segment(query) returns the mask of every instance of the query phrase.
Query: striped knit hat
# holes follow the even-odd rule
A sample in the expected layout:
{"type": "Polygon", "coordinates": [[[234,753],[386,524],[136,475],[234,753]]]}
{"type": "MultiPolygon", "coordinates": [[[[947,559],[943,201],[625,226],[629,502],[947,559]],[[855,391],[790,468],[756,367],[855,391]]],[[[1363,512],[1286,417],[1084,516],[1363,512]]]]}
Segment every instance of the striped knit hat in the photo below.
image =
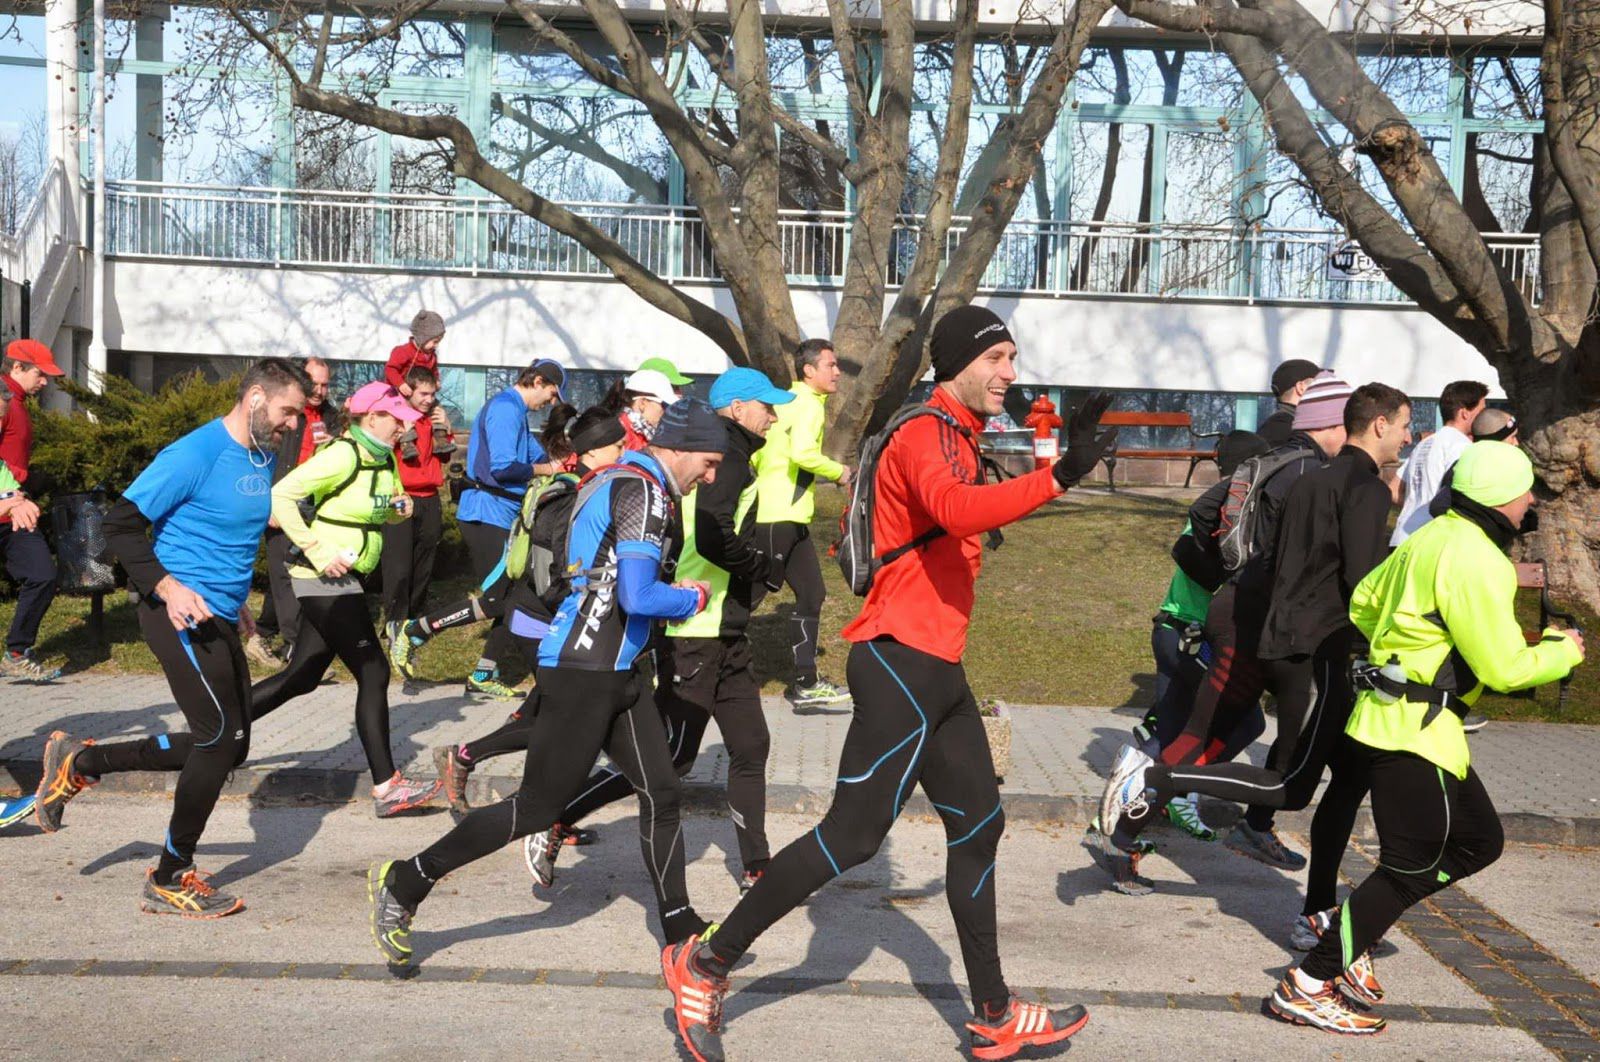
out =
{"type": "Polygon", "coordinates": [[[1295,413],[1293,430],[1306,431],[1337,427],[1343,424],[1345,406],[1354,389],[1330,370],[1324,370],[1314,378],[1302,396],[1295,413]]]}

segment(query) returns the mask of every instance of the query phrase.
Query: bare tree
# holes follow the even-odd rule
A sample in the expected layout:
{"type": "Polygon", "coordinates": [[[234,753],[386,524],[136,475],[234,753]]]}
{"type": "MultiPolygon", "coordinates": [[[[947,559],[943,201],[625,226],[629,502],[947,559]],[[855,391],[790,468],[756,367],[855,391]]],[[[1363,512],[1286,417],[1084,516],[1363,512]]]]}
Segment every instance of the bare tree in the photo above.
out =
{"type": "MultiPolygon", "coordinates": [[[[1424,136],[1366,70],[1347,41],[1334,34],[1295,0],[1206,0],[1194,7],[1154,0],[1116,0],[1124,13],[1162,29],[1214,35],[1261,106],[1278,151],[1289,158],[1325,213],[1340,222],[1405,294],[1489,360],[1518,412],[1521,438],[1539,473],[1542,522],[1527,548],[1550,561],[1557,590],[1600,609],[1600,577],[1593,517],[1600,499],[1600,337],[1596,281],[1600,257],[1600,4],[1547,0],[1539,78],[1546,132],[1534,145],[1537,180],[1529,224],[1536,225],[1540,244],[1540,300],[1479,233],[1485,210],[1481,185],[1468,181],[1466,203],[1455,192],[1424,136]],[[1298,76],[1315,100],[1352,137],[1356,152],[1372,161],[1391,202],[1385,203],[1349,169],[1288,84],[1290,74],[1298,76]]],[[[1433,8],[1431,17],[1461,18],[1461,10],[1433,8]]]]}
{"type": "Polygon", "coordinates": [[[42,181],[47,165],[47,121],[43,113],[25,116],[17,133],[0,134],[0,232],[17,233],[42,181]]]}

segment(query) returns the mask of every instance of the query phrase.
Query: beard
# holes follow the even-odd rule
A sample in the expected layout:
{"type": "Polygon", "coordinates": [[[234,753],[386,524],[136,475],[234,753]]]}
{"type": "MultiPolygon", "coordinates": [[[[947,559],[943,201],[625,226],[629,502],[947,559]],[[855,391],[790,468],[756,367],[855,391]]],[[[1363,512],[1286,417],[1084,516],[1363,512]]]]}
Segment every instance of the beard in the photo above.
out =
{"type": "Polygon", "coordinates": [[[271,449],[275,450],[281,442],[284,430],[282,426],[274,427],[271,423],[264,403],[250,411],[249,431],[252,443],[256,449],[264,451],[271,449]]]}

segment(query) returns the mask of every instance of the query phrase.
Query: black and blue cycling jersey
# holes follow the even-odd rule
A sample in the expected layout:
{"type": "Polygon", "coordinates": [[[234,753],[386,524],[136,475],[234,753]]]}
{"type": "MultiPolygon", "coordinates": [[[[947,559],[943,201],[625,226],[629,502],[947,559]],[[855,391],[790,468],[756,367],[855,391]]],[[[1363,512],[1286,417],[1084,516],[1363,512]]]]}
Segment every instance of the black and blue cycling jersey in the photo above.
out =
{"type": "Polygon", "coordinates": [[[558,608],[539,650],[539,666],[598,671],[627,671],[649,639],[653,621],[683,619],[696,613],[700,599],[697,590],[674,588],[662,580],[663,568],[674,562],[677,544],[673,530],[674,500],[667,486],[672,482],[664,468],[645,451],[629,451],[615,465],[596,471],[591,489],[582,490],[567,541],[566,560],[573,588],[558,608]]]}

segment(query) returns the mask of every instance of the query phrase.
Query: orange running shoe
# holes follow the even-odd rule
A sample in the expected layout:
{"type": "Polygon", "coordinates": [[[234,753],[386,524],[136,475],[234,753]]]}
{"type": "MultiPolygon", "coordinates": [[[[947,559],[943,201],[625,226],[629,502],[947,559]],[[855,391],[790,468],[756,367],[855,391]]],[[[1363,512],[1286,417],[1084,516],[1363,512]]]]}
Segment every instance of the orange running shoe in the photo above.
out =
{"type": "Polygon", "coordinates": [[[1385,993],[1375,974],[1375,963],[1370,949],[1360,956],[1342,973],[1337,986],[1355,1002],[1369,1007],[1381,1003],[1385,993]]]}
{"type": "Polygon", "coordinates": [[[1085,1026],[1089,1016],[1081,1004],[1053,1011],[1040,1004],[1026,1003],[1013,998],[999,1024],[989,1024],[981,1017],[965,1024],[971,1035],[971,1051],[974,1057],[985,1060],[1005,1059],[1014,1056],[1026,1046],[1052,1044],[1067,1039],[1085,1026]]]}
{"type": "Polygon", "coordinates": [[[194,919],[216,919],[238,912],[245,907],[241,899],[221,892],[206,883],[207,875],[197,871],[192,865],[182,871],[174,885],[163,886],[155,883],[155,868],[148,870],[142,896],[141,908],[145,913],[160,914],[173,914],[194,919]]]}
{"type": "Polygon", "coordinates": [[[674,998],[674,1011],[681,1040],[696,1062],[724,1062],[721,1038],[723,1000],[730,986],[727,979],[703,975],[694,965],[692,958],[701,945],[702,936],[708,936],[717,928],[713,925],[704,934],[692,936],[680,943],[667,946],[662,953],[661,963],[664,978],[674,998]]]}
{"type": "Polygon", "coordinates": [[[1270,1014],[1291,1024],[1306,1025],[1342,1035],[1374,1035],[1382,1032],[1387,1024],[1383,1018],[1355,1010],[1335,988],[1336,982],[1324,982],[1314,991],[1307,991],[1299,986],[1292,968],[1280,982],[1267,1003],[1270,1014]]]}
{"type": "Polygon", "coordinates": [[[76,740],[64,731],[57,730],[51,733],[44,750],[42,777],[36,794],[34,813],[39,826],[44,832],[51,833],[59,830],[65,805],[84,789],[95,783],[89,779],[73,771],[72,766],[77,754],[94,742],[76,740]]]}

